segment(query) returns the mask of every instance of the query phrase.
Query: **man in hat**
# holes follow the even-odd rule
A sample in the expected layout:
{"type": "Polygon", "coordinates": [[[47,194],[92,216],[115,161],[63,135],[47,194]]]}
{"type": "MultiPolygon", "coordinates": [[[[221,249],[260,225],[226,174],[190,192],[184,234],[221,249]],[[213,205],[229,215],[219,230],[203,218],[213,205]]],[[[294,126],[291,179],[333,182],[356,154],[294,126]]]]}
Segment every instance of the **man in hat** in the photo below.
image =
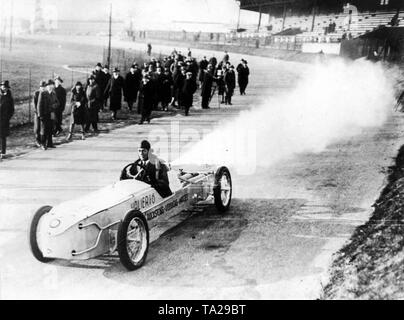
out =
{"type": "Polygon", "coordinates": [[[172,76],[168,67],[166,67],[163,74],[161,78],[161,97],[162,107],[163,111],[168,111],[168,106],[171,101],[172,97],[172,93],[173,81],[172,76]]]}
{"type": "MultiPolygon", "coordinates": [[[[95,81],[98,85],[102,93],[104,93],[104,92],[109,80],[107,77],[106,73],[103,70],[102,64],[101,63],[97,63],[93,73],[95,78],[95,81]]],[[[104,107],[104,97],[103,94],[100,101],[101,105],[101,109],[105,108],[104,107]]]]}
{"type": "Polygon", "coordinates": [[[105,91],[106,96],[110,98],[110,111],[112,112],[111,117],[112,115],[112,120],[117,120],[117,112],[121,109],[122,105],[122,93],[124,89],[124,80],[122,76],[120,76],[120,70],[116,67],[113,72],[113,75],[109,81],[107,87],[105,91]]]}
{"type": "Polygon", "coordinates": [[[94,133],[98,133],[99,112],[101,108],[102,95],[98,84],[96,83],[94,75],[91,75],[88,80],[89,80],[89,84],[86,89],[86,97],[88,114],[87,121],[85,129],[85,132],[88,132],[91,126],[93,127],[94,133]]]}
{"type": "Polygon", "coordinates": [[[189,71],[189,72],[186,73],[186,78],[184,81],[182,88],[181,94],[181,98],[182,106],[184,107],[185,111],[185,116],[189,116],[189,111],[193,104],[193,96],[196,90],[197,89],[195,80],[193,78],[193,73],[189,71]]]}
{"type": "Polygon", "coordinates": [[[56,121],[57,121],[56,114],[59,109],[60,104],[56,95],[55,88],[55,81],[51,79],[50,79],[47,84],[48,97],[51,111],[51,124],[50,122],[51,128],[51,134],[50,138],[47,139],[47,143],[46,147],[49,148],[55,148],[52,137],[56,121]]]}
{"type": "Polygon", "coordinates": [[[41,121],[39,116],[38,103],[40,94],[46,90],[47,82],[43,80],[42,79],[39,86],[39,90],[34,93],[34,127],[35,143],[38,148],[42,147],[41,128],[41,121]]]}
{"type": "Polygon", "coordinates": [[[247,94],[245,92],[249,82],[249,77],[250,73],[247,61],[245,59],[241,59],[241,63],[239,64],[237,68],[238,76],[238,82],[240,90],[240,94],[243,95],[247,94]]]}
{"type": "Polygon", "coordinates": [[[38,99],[37,108],[38,115],[40,122],[40,133],[41,149],[46,150],[49,146],[53,146],[52,135],[53,126],[52,125],[52,115],[51,117],[52,109],[51,100],[49,91],[52,90],[54,83],[53,81],[48,81],[44,90],[40,91],[38,99]]]}
{"type": "Polygon", "coordinates": [[[63,118],[63,113],[65,109],[66,105],[66,98],[67,94],[65,89],[64,89],[62,85],[63,81],[59,75],[55,79],[55,90],[56,96],[59,102],[59,105],[55,112],[56,119],[55,122],[54,135],[57,136],[61,133],[63,132],[62,126],[63,118]]]}
{"type": "Polygon", "coordinates": [[[159,193],[162,198],[166,198],[172,195],[172,192],[169,186],[169,180],[167,175],[168,169],[167,165],[161,160],[157,157],[151,153],[151,144],[145,140],[141,142],[138,148],[138,153],[139,159],[131,166],[129,170],[128,175],[134,179],[144,182],[152,186],[159,193]]]}
{"type": "Polygon", "coordinates": [[[128,104],[128,107],[131,112],[133,108],[133,105],[137,102],[137,98],[140,86],[140,84],[142,80],[142,74],[137,63],[136,63],[131,66],[129,73],[126,75],[125,82],[125,100],[128,104]]]}
{"type": "Polygon", "coordinates": [[[203,79],[205,71],[207,68],[209,64],[208,60],[207,59],[205,55],[201,61],[200,60],[199,67],[199,74],[198,81],[199,79],[200,83],[203,83],[203,79]]]}
{"type": "Polygon", "coordinates": [[[236,85],[236,77],[233,64],[232,66],[231,64],[228,69],[226,71],[224,76],[225,90],[226,95],[225,97],[225,101],[226,105],[232,105],[232,96],[233,96],[236,85]]]}
{"type": "Polygon", "coordinates": [[[203,81],[201,89],[202,103],[202,108],[205,109],[209,109],[209,104],[211,99],[213,82],[214,80],[214,74],[213,76],[214,69],[213,67],[210,63],[204,73],[203,81]]]}
{"type": "Polygon", "coordinates": [[[138,124],[142,125],[146,120],[149,124],[151,120],[151,115],[153,108],[154,96],[154,92],[153,83],[152,83],[149,75],[145,75],[142,80],[142,83],[141,83],[139,96],[141,105],[141,113],[142,117],[140,123],[138,124]]]}
{"type": "Polygon", "coordinates": [[[14,113],[14,100],[10,90],[10,86],[8,81],[4,81],[0,83],[0,160],[5,156],[6,152],[7,137],[9,136],[10,132],[10,120],[14,113]]]}

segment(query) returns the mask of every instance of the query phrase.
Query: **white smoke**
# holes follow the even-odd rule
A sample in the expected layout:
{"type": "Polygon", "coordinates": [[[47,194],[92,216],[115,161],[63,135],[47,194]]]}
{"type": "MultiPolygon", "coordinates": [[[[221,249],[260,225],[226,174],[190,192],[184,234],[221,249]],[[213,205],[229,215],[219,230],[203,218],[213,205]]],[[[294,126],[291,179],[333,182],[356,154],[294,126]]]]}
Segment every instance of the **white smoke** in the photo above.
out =
{"type": "Polygon", "coordinates": [[[257,108],[243,113],[235,120],[209,134],[192,148],[181,156],[173,165],[184,164],[210,164],[230,166],[240,174],[252,174],[258,166],[269,166],[280,160],[302,152],[320,152],[333,142],[359,133],[362,128],[381,126],[386,120],[394,104],[394,80],[381,65],[364,60],[352,62],[338,60],[325,64],[318,63],[305,74],[294,89],[286,94],[268,98],[257,108]]]}

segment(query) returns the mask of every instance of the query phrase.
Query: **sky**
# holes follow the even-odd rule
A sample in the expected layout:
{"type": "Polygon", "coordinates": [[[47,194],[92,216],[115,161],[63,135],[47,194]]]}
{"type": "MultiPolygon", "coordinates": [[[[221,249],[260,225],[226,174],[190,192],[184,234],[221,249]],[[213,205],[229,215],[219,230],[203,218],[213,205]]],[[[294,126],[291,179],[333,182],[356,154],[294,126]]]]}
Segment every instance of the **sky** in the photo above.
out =
{"type": "MultiPolygon", "coordinates": [[[[125,19],[131,15],[136,26],[140,27],[163,26],[174,21],[214,22],[233,25],[237,25],[238,14],[239,10],[237,1],[233,0],[113,0],[59,0],[42,0],[43,6],[49,12],[55,12],[60,20],[104,20],[108,18],[109,10],[109,4],[113,2],[113,17],[116,19],[125,19]]],[[[12,1],[14,8],[14,16],[17,18],[31,19],[35,8],[35,0],[4,0],[0,0],[1,7],[5,9],[1,12],[7,12],[12,1]]],[[[245,11],[242,11],[241,18],[241,23],[250,24],[256,24],[258,21],[258,14],[245,11]]]]}

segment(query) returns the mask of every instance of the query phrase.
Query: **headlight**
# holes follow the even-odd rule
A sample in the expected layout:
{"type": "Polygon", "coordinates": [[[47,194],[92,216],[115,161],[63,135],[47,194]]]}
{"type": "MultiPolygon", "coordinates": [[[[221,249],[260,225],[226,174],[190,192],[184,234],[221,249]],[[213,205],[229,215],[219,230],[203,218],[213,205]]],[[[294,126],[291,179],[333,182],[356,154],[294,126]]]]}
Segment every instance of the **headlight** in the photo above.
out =
{"type": "Polygon", "coordinates": [[[59,219],[55,219],[50,222],[50,227],[52,228],[56,228],[60,226],[61,222],[59,219]]]}

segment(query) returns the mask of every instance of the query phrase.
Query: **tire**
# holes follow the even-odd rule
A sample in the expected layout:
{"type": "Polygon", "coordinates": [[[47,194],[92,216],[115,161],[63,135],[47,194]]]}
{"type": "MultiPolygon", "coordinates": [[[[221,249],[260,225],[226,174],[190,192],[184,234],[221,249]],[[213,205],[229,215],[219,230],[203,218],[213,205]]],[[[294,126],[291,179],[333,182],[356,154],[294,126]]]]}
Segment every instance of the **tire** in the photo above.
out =
{"type": "Polygon", "coordinates": [[[30,248],[33,255],[38,261],[45,263],[50,262],[55,260],[53,259],[44,257],[37,240],[37,233],[38,225],[40,221],[40,219],[52,209],[52,207],[48,206],[44,206],[39,209],[33,216],[30,227],[29,232],[29,238],[30,248]]]}
{"type": "Polygon", "coordinates": [[[130,211],[125,217],[123,221],[120,225],[118,231],[118,243],[117,247],[120,260],[123,266],[129,271],[133,271],[143,266],[146,260],[147,255],[149,247],[149,231],[147,222],[144,216],[138,211],[130,211]],[[130,243],[128,241],[128,233],[133,226],[133,230],[138,229],[140,233],[138,240],[133,240],[132,244],[136,242],[141,242],[134,258],[129,247],[130,243]]]}
{"type": "Polygon", "coordinates": [[[216,207],[219,212],[226,212],[229,210],[232,198],[232,183],[231,176],[230,172],[227,167],[220,167],[217,171],[215,175],[215,181],[213,190],[214,194],[214,202],[216,207]],[[222,185],[225,181],[226,185],[222,185]],[[223,188],[229,189],[225,191],[223,188]]]}

